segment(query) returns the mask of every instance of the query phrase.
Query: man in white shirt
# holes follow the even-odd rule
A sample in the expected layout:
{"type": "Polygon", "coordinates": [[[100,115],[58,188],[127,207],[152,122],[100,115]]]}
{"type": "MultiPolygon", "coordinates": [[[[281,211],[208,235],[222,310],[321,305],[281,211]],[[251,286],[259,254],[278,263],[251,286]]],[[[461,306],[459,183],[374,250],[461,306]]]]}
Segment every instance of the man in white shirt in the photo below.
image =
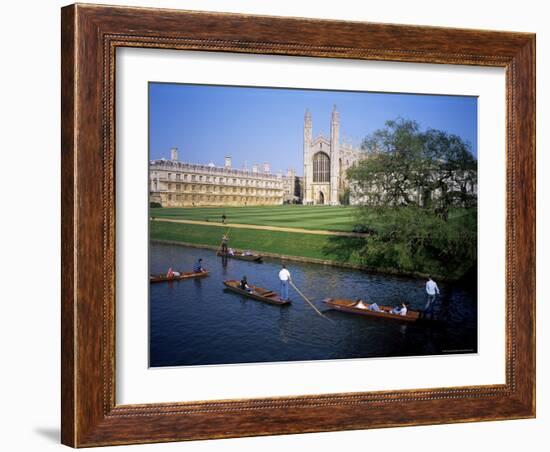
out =
{"type": "Polygon", "coordinates": [[[424,318],[428,314],[430,314],[430,317],[433,317],[433,310],[435,302],[436,297],[440,292],[436,282],[432,280],[432,279],[429,275],[426,284],[427,302],[424,309],[424,318]]]}
{"type": "Polygon", "coordinates": [[[288,291],[288,287],[291,280],[291,276],[289,271],[287,270],[285,265],[283,264],[281,269],[279,273],[279,277],[281,285],[281,298],[286,301],[289,297],[288,291]]]}

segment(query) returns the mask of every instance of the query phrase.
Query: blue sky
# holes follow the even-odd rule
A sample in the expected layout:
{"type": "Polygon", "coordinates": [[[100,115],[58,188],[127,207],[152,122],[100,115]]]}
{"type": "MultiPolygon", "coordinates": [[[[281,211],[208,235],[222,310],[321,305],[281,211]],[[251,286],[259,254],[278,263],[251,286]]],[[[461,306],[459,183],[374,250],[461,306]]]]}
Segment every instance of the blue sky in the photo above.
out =
{"type": "Polygon", "coordinates": [[[231,155],[234,168],[242,168],[245,162],[250,169],[254,163],[270,162],[272,172],[293,167],[298,175],[302,175],[303,123],[305,110],[310,109],[313,121],[313,135],[323,134],[329,136],[332,107],[335,103],[340,114],[340,136],[351,140],[358,146],[364,137],[375,130],[383,127],[386,120],[399,117],[416,120],[422,129],[434,128],[458,135],[471,144],[473,154],[477,156],[477,97],[310,90],[149,83],[149,145],[151,159],[169,158],[170,147],[178,147],[180,161],[205,164],[212,162],[221,166],[225,155],[231,155]]]}

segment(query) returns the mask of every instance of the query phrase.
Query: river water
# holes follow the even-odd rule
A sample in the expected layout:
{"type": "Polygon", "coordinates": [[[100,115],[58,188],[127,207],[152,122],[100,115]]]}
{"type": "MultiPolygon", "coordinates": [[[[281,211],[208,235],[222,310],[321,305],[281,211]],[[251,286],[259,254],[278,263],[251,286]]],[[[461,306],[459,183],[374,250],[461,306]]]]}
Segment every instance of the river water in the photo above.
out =
{"type": "Polygon", "coordinates": [[[440,321],[431,326],[424,324],[405,324],[343,313],[327,309],[322,300],[328,297],[362,299],[382,305],[398,305],[400,300],[408,301],[413,309],[420,309],[425,303],[424,280],[369,273],[315,264],[286,262],[295,284],[332,322],[320,317],[291,287],[290,294],[292,305],[276,306],[253,300],[225,290],[222,281],[228,279],[239,279],[246,275],[250,284],[279,291],[278,273],[281,261],[267,259],[261,264],[228,259],[225,266],[213,251],[174,245],[152,244],[150,254],[150,273],[164,273],[170,266],[188,271],[200,256],[211,275],[205,278],[150,285],[150,367],[172,366],[356,358],[435,355],[477,352],[477,296],[474,292],[455,285],[439,283],[441,293],[434,312],[440,321]]]}

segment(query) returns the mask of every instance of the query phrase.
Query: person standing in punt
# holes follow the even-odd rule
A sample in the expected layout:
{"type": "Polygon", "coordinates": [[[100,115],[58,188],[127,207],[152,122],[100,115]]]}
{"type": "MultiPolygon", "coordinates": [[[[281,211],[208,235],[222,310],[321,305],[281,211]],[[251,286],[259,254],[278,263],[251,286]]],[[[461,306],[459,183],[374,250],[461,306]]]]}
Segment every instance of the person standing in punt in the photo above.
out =
{"type": "Polygon", "coordinates": [[[436,295],[439,295],[440,291],[436,282],[428,275],[428,280],[426,283],[427,302],[423,311],[423,316],[425,319],[428,315],[433,319],[433,313],[436,297],[436,295]]]}
{"type": "Polygon", "coordinates": [[[227,255],[228,253],[228,242],[229,238],[228,238],[227,234],[223,234],[222,238],[221,249],[221,254],[223,255],[227,255]]]}
{"type": "Polygon", "coordinates": [[[285,265],[283,264],[281,269],[279,273],[279,277],[281,289],[281,293],[280,295],[282,300],[288,301],[289,295],[289,285],[291,281],[291,276],[285,265]]]}

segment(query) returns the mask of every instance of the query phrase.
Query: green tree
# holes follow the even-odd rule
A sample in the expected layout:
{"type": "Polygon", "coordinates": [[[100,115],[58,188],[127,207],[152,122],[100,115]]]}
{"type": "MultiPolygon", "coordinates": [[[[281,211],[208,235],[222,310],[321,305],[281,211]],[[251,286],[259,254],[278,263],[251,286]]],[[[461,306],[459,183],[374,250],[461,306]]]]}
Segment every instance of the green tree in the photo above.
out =
{"type": "Polygon", "coordinates": [[[470,146],[459,137],[439,130],[431,129],[422,132],[417,122],[400,118],[396,120],[387,121],[385,128],[377,130],[363,141],[362,147],[365,152],[365,158],[359,161],[349,169],[347,174],[355,201],[367,206],[415,206],[432,209],[446,221],[452,206],[471,207],[477,205],[477,196],[475,190],[477,183],[477,163],[470,150],[470,146]]]}
{"type": "Polygon", "coordinates": [[[375,131],[361,143],[366,156],[347,171],[352,203],[359,206],[356,212],[357,230],[369,231],[362,241],[346,248],[341,241],[332,241],[331,246],[350,253],[349,258],[365,265],[381,268],[391,268],[398,271],[431,273],[457,280],[475,267],[477,256],[477,163],[471,152],[469,144],[464,142],[460,137],[435,129],[421,130],[417,122],[399,118],[385,123],[385,128],[375,131]]]}
{"type": "MultiPolygon", "coordinates": [[[[357,210],[357,222],[369,231],[360,243],[356,243],[350,250],[356,260],[360,261],[363,265],[381,268],[391,268],[402,271],[428,273],[451,279],[459,279],[476,264],[477,254],[477,208],[466,208],[454,209],[448,220],[442,218],[429,209],[413,206],[396,206],[392,207],[362,207],[357,210]]],[[[342,241],[332,243],[343,245],[342,241]]]]}

